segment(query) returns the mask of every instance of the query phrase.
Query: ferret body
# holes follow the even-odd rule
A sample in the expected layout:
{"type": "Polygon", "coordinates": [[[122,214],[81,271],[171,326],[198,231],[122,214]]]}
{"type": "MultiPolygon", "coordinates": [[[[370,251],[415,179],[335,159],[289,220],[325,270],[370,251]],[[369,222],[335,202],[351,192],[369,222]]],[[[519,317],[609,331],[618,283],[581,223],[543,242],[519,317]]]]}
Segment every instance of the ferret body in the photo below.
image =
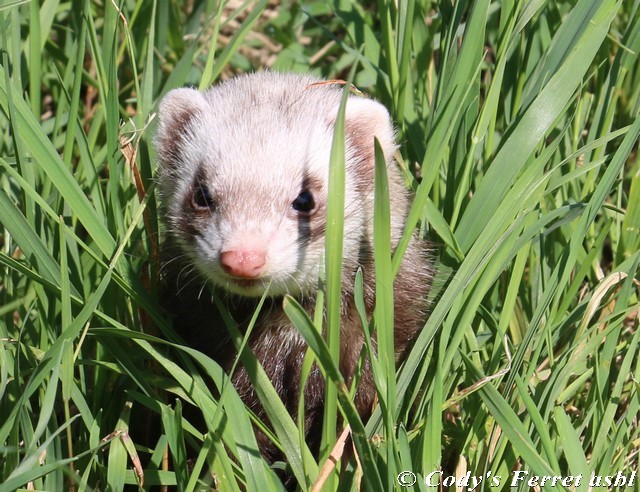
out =
{"type": "MultiPolygon", "coordinates": [[[[268,299],[248,342],[291,414],[297,413],[302,362],[307,346],[281,309],[282,295],[291,294],[312,314],[324,253],[329,157],[342,89],[307,76],[269,72],[237,77],[201,93],[193,89],[171,90],[161,102],[155,143],[158,155],[161,211],[166,228],[164,278],[165,299],[179,333],[190,343],[229,369],[237,355],[208,291],[218,292],[241,328],[246,326],[260,296],[268,286],[268,299]]],[[[374,136],[379,140],[386,157],[391,201],[391,241],[394,248],[401,237],[410,199],[392,155],[396,148],[394,131],[386,108],[373,100],[350,95],[346,106],[345,129],[346,159],[344,248],[340,369],[348,382],[353,378],[364,341],[361,322],[353,301],[354,277],[359,267],[364,271],[365,305],[370,316],[374,307],[373,216],[374,136]]],[[[416,236],[411,240],[395,282],[395,317],[394,336],[397,359],[402,360],[424,322],[431,275],[427,243],[416,236]]],[[[324,379],[315,366],[305,388],[305,430],[310,448],[318,450],[323,415],[324,379]]],[[[356,406],[364,420],[371,414],[376,395],[369,366],[365,365],[356,396],[356,406]]],[[[267,420],[244,368],[238,366],[232,380],[243,401],[261,418],[267,420]]],[[[257,436],[262,456],[272,461],[281,457],[269,439],[258,431],[257,436]]]]}

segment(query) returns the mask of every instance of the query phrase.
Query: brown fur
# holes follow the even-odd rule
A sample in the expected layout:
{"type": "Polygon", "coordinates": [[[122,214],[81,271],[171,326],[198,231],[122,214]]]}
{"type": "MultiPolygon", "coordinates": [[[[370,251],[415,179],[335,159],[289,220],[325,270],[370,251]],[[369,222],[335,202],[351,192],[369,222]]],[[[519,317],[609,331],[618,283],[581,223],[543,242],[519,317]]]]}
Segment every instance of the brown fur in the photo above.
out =
{"type": "MultiPolygon", "coordinates": [[[[203,291],[202,283],[188,278],[179,280],[177,276],[182,268],[172,262],[164,281],[164,296],[167,308],[174,316],[176,329],[189,345],[197,348],[210,356],[229,372],[237,355],[220,315],[213,303],[208,287],[203,291]]],[[[249,347],[263,367],[289,412],[295,416],[297,411],[302,361],[308,346],[302,341],[293,345],[287,342],[290,323],[281,306],[282,298],[267,300],[249,341],[249,347]]],[[[425,241],[416,237],[412,239],[394,285],[394,339],[397,362],[405,358],[426,319],[426,299],[432,275],[427,254],[428,248],[425,241]]],[[[348,384],[353,379],[364,340],[360,319],[353,298],[353,274],[350,283],[344,286],[341,338],[340,369],[348,384]]],[[[324,380],[318,368],[314,365],[305,388],[305,429],[308,444],[315,454],[319,449],[323,414],[324,380]]],[[[373,410],[376,394],[370,367],[367,361],[361,375],[355,402],[357,410],[365,423],[373,410]]],[[[266,415],[251,384],[245,368],[239,364],[233,377],[233,384],[246,405],[266,423],[266,415]]],[[[241,329],[245,328],[257,304],[254,299],[245,299],[223,293],[217,293],[227,300],[226,304],[241,329]]],[[[375,298],[372,256],[364,264],[365,305],[369,315],[373,312],[375,298]]],[[[257,432],[257,438],[263,456],[271,462],[282,458],[275,445],[263,433],[257,432]]],[[[311,315],[315,304],[315,299],[307,299],[302,304],[311,315]]]]}
{"type": "MultiPolygon", "coordinates": [[[[228,371],[235,361],[236,352],[211,296],[221,296],[241,330],[245,330],[258,301],[254,298],[246,298],[220,291],[210,292],[210,284],[194,266],[184,250],[200,234],[207,221],[216,221],[219,214],[238,214],[241,207],[271,208],[284,199],[260,187],[244,189],[236,200],[228,200],[225,210],[195,210],[191,199],[198,179],[205,183],[216,180],[216,155],[205,163],[187,159],[189,147],[198,145],[193,126],[199,124],[198,115],[212,110],[201,97],[191,110],[183,110],[194,96],[183,89],[166,106],[166,116],[160,115],[160,136],[156,141],[160,163],[162,211],[168,224],[173,224],[164,246],[165,261],[162,293],[167,310],[173,316],[176,329],[190,345],[209,355],[228,371]],[[194,181],[178,194],[176,183],[181,178],[192,173],[194,181]],[[168,219],[167,205],[181,203],[168,219]]],[[[371,118],[355,101],[355,116],[346,118],[345,137],[348,157],[346,171],[354,184],[351,195],[346,197],[346,212],[370,208],[373,190],[374,160],[373,136],[381,137],[388,163],[391,206],[397,232],[408,211],[410,201],[399,172],[390,158],[396,148],[387,112],[377,102],[371,118]]],[[[251,335],[249,346],[264,369],[291,415],[297,414],[302,361],[307,348],[301,336],[292,333],[294,329],[282,309],[282,297],[267,299],[251,335]]],[[[245,144],[252,149],[261,149],[269,135],[266,115],[278,115],[278,124],[293,128],[301,113],[307,110],[303,103],[329,106],[339,99],[339,94],[326,87],[309,88],[313,79],[294,76],[263,75],[255,77],[255,87],[245,83],[240,101],[253,100],[253,106],[243,114],[256,130],[255,140],[245,144]],[[258,112],[259,105],[267,106],[270,111],[258,112]],[[257,97],[255,93],[268,94],[264,101],[257,97]]],[[[394,284],[394,337],[397,362],[401,361],[406,355],[426,319],[426,299],[432,275],[428,254],[428,243],[415,235],[410,242],[394,284]]],[[[354,279],[358,267],[363,269],[365,306],[369,318],[374,311],[375,289],[372,239],[362,230],[345,230],[345,235],[359,238],[357,252],[347,253],[344,257],[341,338],[340,369],[348,383],[353,380],[364,342],[364,333],[354,300],[354,279]]],[[[325,180],[311,173],[304,177],[301,189],[311,189],[319,206],[312,216],[299,216],[299,238],[302,249],[305,242],[322,245],[325,233],[326,195],[325,180]]],[[[323,415],[324,381],[319,368],[313,367],[305,388],[305,431],[309,445],[317,454],[320,442],[323,415]]],[[[370,416],[377,397],[368,361],[360,377],[355,404],[364,421],[370,416]]],[[[246,405],[261,419],[267,419],[244,367],[239,364],[233,376],[233,384],[246,405]]],[[[257,436],[261,452],[266,459],[273,461],[281,458],[275,445],[259,431],[257,436]]],[[[311,316],[315,306],[314,295],[306,293],[298,299],[311,316]]],[[[354,228],[364,226],[357,221],[344,221],[354,228]]],[[[232,124],[224,131],[230,133],[236,130],[232,124]]],[[[246,176],[253,184],[257,176],[246,176]]],[[[326,113],[334,115],[332,106],[326,113]]],[[[326,121],[330,129],[334,121],[326,121]]]]}

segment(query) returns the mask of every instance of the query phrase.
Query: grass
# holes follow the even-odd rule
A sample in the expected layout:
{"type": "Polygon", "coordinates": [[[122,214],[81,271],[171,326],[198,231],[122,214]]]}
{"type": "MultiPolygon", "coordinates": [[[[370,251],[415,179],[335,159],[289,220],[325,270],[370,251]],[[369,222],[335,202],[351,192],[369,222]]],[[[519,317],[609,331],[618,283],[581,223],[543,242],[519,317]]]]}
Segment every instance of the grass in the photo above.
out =
{"type": "MultiPolygon", "coordinates": [[[[418,228],[439,244],[430,315],[413,350],[397,374],[380,353],[374,361],[380,404],[370,422],[361,423],[335,365],[336,339],[318,337],[319,316],[302,312],[291,298],[284,304],[329,380],[328,417],[337,407],[351,427],[359,461],[350,460],[342,477],[330,473],[323,490],[391,490],[403,470],[416,473],[420,491],[449,476],[484,478],[475,490],[506,489],[518,471],[535,475],[584,476],[576,490],[588,490],[590,475],[627,477],[638,468],[640,441],[639,357],[640,170],[637,156],[640,131],[640,1],[631,0],[429,2],[425,0],[354,2],[225,2],[46,0],[39,2],[9,1],[0,5],[0,341],[0,490],[121,490],[127,486],[177,486],[177,490],[198,490],[214,484],[224,490],[281,489],[279,476],[258,455],[250,417],[220,367],[195,348],[182,347],[158,305],[158,220],[154,192],[153,114],[166,91],[188,84],[203,88],[226,76],[264,66],[346,79],[388,106],[399,131],[400,161],[415,195],[404,239],[391,257],[385,250],[384,174],[378,172],[376,214],[377,273],[381,279],[394,275],[413,229],[418,228]],[[183,406],[198,403],[212,432],[203,439],[181,415],[183,406]],[[146,423],[138,417],[142,408],[156,415],[159,440],[148,445],[136,438],[146,423]],[[223,390],[213,397],[207,383],[223,390]]],[[[252,376],[299,488],[309,490],[320,476],[337,435],[331,423],[325,426],[324,450],[318,461],[307,451],[298,429],[301,415],[289,415],[259,368],[252,376]]],[[[328,249],[326,302],[331,315],[339,255],[328,249]]],[[[394,306],[380,293],[376,315],[377,328],[383,334],[394,306]]],[[[617,487],[603,478],[599,490],[617,487]]],[[[514,488],[529,490],[525,479],[514,488]]],[[[545,483],[543,490],[566,488],[545,483]]]]}

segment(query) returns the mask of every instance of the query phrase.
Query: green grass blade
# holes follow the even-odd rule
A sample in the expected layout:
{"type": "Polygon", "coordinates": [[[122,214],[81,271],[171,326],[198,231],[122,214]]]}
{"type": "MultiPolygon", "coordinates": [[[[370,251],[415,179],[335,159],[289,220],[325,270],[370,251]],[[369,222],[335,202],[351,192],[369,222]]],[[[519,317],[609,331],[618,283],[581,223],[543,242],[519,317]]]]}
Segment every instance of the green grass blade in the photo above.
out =
{"type": "Polygon", "coordinates": [[[385,433],[387,441],[387,463],[389,467],[386,485],[387,489],[393,489],[397,474],[395,469],[396,459],[395,427],[397,422],[396,415],[395,358],[394,335],[394,300],[393,279],[391,259],[391,236],[389,191],[385,156],[377,138],[375,144],[374,241],[375,283],[376,301],[374,314],[376,322],[380,367],[382,371],[382,375],[386,380],[386,392],[380,400],[380,404],[385,417],[385,433]]]}
{"type": "Polygon", "coordinates": [[[337,390],[337,395],[346,418],[350,425],[354,443],[358,451],[364,472],[364,478],[368,490],[385,490],[379,476],[377,475],[372,451],[362,423],[353,402],[351,401],[349,391],[328,346],[315,328],[304,309],[292,297],[286,297],[283,304],[284,311],[315,354],[318,362],[327,380],[331,381],[337,390]]]}
{"type": "MultiPolygon", "coordinates": [[[[20,134],[23,140],[28,146],[33,159],[51,180],[82,223],[105,256],[110,256],[115,248],[115,242],[102,221],[86,199],[84,194],[72,175],[59,156],[51,143],[42,132],[39,124],[23,99],[14,97],[13,102],[16,112],[16,119],[13,123],[15,131],[20,134]]],[[[8,90],[6,85],[4,68],[0,66],[0,106],[7,112],[8,104],[8,90]]]]}
{"type": "MultiPolygon", "coordinates": [[[[330,158],[328,185],[330,192],[327,204],[326,217],[325,259],[326,291],[326,333],[327,345],[333,361],[339,365],[342,304],[342,290],[341,286],[345,207],[345,114],[349,91],[347,87],[342,92],[342,97],[335,121],[330,158]]],[[[320,461],[326,461],[336,440],[337,418],[337,388],[332,384],[325,384],[325,403],[323,413],[322,439],[320,446],[320,461]]],[[[333,478],[329,478],[326,486],[333,489],[333,478]]]]}

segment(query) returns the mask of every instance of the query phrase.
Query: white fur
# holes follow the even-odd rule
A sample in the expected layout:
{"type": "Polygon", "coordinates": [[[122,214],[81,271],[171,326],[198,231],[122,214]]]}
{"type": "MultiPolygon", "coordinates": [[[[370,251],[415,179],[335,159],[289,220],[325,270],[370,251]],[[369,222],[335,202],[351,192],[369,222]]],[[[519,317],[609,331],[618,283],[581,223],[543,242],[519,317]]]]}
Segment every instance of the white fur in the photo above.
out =
{"type": "MultiPolygon", "coordinates": [[[[330,151],[333,137],[333,122],[337,114],[341,91],[334,87],[312,86],[318,80],[308,77],[270,72],[239,77],[214,87],[203,93],[190,89],[178,89],[167,94],[159,109],[160,124],[156,141],[160,163],[160,189],[168,230],[202,273],[219,287],[241,295],[260,296],[271,283],[270,296],[307,294],[315,290],[324,252],[323,239],[300,245],[300,218],[290,205],[300,192],[304,176],[312,176],[322,184],[314,195],[316,203],[326,203],[330,151]],[[209,220],[200,227],[200,236],[190,239],[179,235],[180,221],[185,221],[184,197],[191,192],[197,171],[202,168],[206,171],[206,184],[218,203],[209,220]],[[236,285],[220,266],[220,252],[243,247],[265,249],[266,264],[259,282],[250,287],[236,285]],[[178,158],[168,150],[178,142],[166,140],[179,112],[194,111],[192,123],[180,135],[178,158]]],[[[355,189],[358,170],[354,163],[357,153],[354,148],[347,148],[346,212],[344,249],[345,271],[355,271],[362,237],[372,238],[372,192],[361,197],[355,189]]],[[[394,134],[386,108],[373,100],[351,96],[347,104],[347,121],[359,122],[373,145],[374,134],[381,142],[389,164],[395,147],[394,134]]],[[[399,239],[406,210],[405,196],[399,172],[394,165],[388,165],[391,191],[399,205],[393,209],[393,243],[399,239]]]]}

